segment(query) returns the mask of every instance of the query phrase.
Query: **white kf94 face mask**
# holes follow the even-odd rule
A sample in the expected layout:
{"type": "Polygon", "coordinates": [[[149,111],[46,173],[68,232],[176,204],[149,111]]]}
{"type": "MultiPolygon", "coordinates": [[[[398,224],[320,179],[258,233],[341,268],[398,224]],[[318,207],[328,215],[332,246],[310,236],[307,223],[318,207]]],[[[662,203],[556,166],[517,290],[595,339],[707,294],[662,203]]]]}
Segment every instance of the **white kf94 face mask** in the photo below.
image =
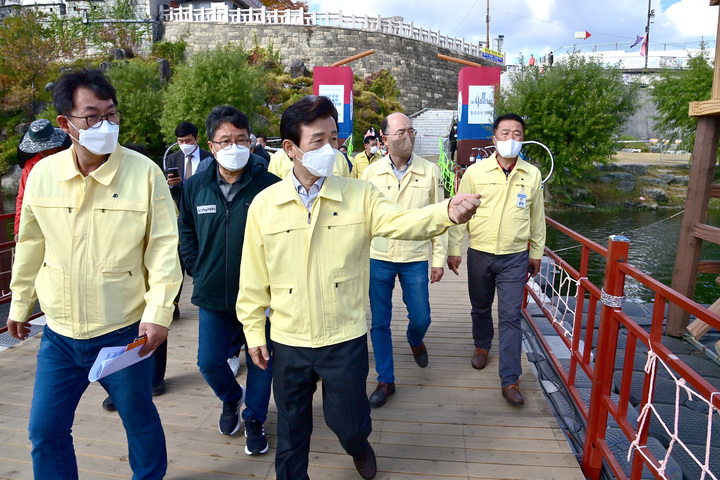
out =
{"type": "Polygon", "coordinates": [[[509,159],[514,158],[518,156],[522,148],[523,143],[512,139],[501,141],[496,141],[496,146],[498,154],[504,158],[509,159]]]}
{"type": "Polygon", "coordinates": [[[331,147],[329,143],[319,149],[306,152],[304,152],[298,148],[299,152],[303,153],[303,158],[300,159],[303,165],[313,176],[320,177],[326,177],[332,175],[333,173],[337,151],[331,147]]]}
{"type": "Polygon", "coordinates": [[[215,157],[219,164],[228,171],[235,172],[244,168],[247,164],[249,159],[250,151],[248,147],[233,144],[229,148],[221,149],[215,151],[215,157]]]}
{"type": "Polygon", "coordinates": [[[83,130],[78,129],[68,118],[68,122],[72,124],[79,132],[79,137],[75,140],[93,154],[98,155],[105,155],[113,153],[116,149],[119,136],[119,125],[110,123],[109,121],[103,121],[99,128],[90,128],[83,130]]]}

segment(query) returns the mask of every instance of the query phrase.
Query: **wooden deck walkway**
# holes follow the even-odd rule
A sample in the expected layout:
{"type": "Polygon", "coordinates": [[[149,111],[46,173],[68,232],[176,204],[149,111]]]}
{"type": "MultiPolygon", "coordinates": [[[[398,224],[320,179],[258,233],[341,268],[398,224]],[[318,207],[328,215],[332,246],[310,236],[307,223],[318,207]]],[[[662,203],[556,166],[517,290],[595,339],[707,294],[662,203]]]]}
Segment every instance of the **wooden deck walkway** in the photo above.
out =
{"type": "MultiPolygon", "coordinates": [[[[400,296],[400,287],[396,287],[393,314],[397,393],[382,408],[372,410],[373,432],[370,438],[378,457],[378,479],[398,480],[421,479],[580,479],[585,478],[556,421],[524,356],[522,386],[527,405],[518,409],[507,404],[501,396],[495,352],[491,352],[489,367],[479,372],[470,367],[472,343],[464,262],[459,278],[447,270],[442,282],[430,286],[433,321],[425,341],[431,358],[428,368],[417,368],[405,339],[406,316],[400,296]]],[[[182,316],[171,329],[166,380],[167,392],[155,399],[167,436],[169,463],[167,479],[210,480],[260,478],[273,480],[277,414],[273,400],[265,427],[272,448],[266,455],[255,457],[245,455],[243,433],[229,437],[220,435],[216,427],[222,406],[203,379],[196,366],[197,334],[197,308],[188,303],[192,285],[188,278],[181,303],[182,316]]],[[[0,353],[0,479],[24,480],[33,478],[27,430],[39,335],[0,353]]],[[[125,436],[119,417],[100,408],[106,392],[94,383],[82,398],[72,432],[82,479],[103,480],[130,477],[125,436]]],[[[319,390],[316,396],[309,474],[312,479],[356,480],[360,478],[332,432],[324,424],[319,390]]],[[[367,389],[369,394],[375,388],[376,380],[372,357],[367,389]]],[[[239,381],[245,382],[243,365],[239,381]]]]}

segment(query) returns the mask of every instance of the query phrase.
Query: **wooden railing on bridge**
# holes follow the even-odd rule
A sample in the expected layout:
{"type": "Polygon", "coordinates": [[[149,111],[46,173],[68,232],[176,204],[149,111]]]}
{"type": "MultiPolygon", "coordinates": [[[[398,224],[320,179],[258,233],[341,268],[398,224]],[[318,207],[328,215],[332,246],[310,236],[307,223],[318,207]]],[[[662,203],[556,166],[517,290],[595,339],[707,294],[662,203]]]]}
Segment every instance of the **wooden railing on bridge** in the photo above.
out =
{"type": "MultiPolygon", "coordinates": [[[[716,409],[720,409],[720,395],[715,388],[668,349],[662,342],[666,302],[720,330],[719,316],[627,263],[629,243],[624,237],[610,237],[609,246],[605,248],[547,217],[547,226],[555,229],[579,243],[582,247],[580,266],[577,270],[546,246],[545,254],[578,283],[573,329],[571,337],[553,320],[553,313],[547,308],[534,290],[527,285],[523,312],[542,345],[549,354],[549,358],[585,421],[586,433],[582,457],[582,467],[585,475],[594,480],[599,479],[604,461],[616,478],[637,480],[642,477],[643,466],[647,464],[658,479],[657,469],[660,465],[646,447],[649,421],[639,426],[640,434],[628,420],[628,409],[636,347],[643,344],[716,409]],[[645,330],[619,308],[608,306],[607,297],[622,297],[626,275],[631,277],[654,292],[654,305],[650,332],[645,330]],[[639,437],[638,449],[644,449],[644,455],[633,454],[631,475],[627,477],[605,438],[608,416],[614,419],[630,442],[639,437]],[[528,295],[536,301],[570,352],[570,362],[567,371],[562,365],[542,333],[537,322],[527,310],[528,295]],[[618,334],[622,326],[628,335],[617,404],[611,397],[618,344],[618,334]],[[603,290],[587,278],[591,252],[606,258],[603,290]],[[576,386],[577,371],[581,369],[593,383],[589,404],[584,403],[576,386]],[[597,348],[593,351],[593,333],[598,319],[599,325],[597,348]],[[586,324],[582,321],[585,302],[589,302],[586,324]],[[599,320],[597,316],[596,305],[600,305],[599,320]],[[605,295],[605,301],[597,302],[605,295]]],[[[651,385],[653,371],[645,372],[641,407],[653,401],[651,385]]]]}
{"type": "Polygon", "coordinates": [[[162,21],[204,22],[243,23],[249,24],[327,26],[352,29],[370,30],[397,35],[433,44],[442,47],[478,57],[482,56],[483,43],[468,43],[463,39],[440,34],[440,30],[431,30],[415,26],[413,22],[408,23],[392,18],[384,18],[379,15],[374,16],[324,12],[305,12],[301,9],[293,10],[268,10],[264,8],[231,8],[226,4],[195,8],[190,4],[173,8],[165,6],[162,11],[162,21]]]}

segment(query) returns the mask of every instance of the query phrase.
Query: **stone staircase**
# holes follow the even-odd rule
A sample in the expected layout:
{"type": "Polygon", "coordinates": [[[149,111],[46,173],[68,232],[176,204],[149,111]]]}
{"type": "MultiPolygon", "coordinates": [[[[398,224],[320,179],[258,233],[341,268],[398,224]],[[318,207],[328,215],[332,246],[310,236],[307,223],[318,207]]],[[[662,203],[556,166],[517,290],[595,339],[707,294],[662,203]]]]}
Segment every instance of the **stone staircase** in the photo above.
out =
{"type": "Polygon", "coordinates": [[[424,156],[435,156],[439,155],[439,136],[442,135],[444,142],[447,138],[452,122],[456,115],[456,111],[452,110],[433,109],[427,108],[408,116],[412,119],[413,126],[418,132],[416,138],[414,151],[419,155],[424,156]]]}

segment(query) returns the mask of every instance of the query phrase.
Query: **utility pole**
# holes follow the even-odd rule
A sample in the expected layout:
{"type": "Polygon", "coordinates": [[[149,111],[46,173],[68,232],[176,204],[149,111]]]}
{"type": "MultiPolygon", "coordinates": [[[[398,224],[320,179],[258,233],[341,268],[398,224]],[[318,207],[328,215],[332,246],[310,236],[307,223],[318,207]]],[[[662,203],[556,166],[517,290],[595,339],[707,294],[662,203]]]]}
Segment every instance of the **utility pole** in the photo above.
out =
{"type": "Polygon", "coordinates": [[[487,12],[486,17],[487,31],[486,44],[486,48],[490,49],[490,37],[489,33],[490,17],[490,11],[489,6],[490,0],[487,0],[487,12]]]}
{"type": "Polygon", "coordinates": [[[651,20],[654,16],[654,10],[651,9],[651,4],[652,0],[648,0],[648,8],[647,23],[645,31],[646,32],[645,41],[646,48],[645,51],[645,68],[646,70],[648,65],[649,49],[650,44],[649,41],[649,35],[651,20]]]}

